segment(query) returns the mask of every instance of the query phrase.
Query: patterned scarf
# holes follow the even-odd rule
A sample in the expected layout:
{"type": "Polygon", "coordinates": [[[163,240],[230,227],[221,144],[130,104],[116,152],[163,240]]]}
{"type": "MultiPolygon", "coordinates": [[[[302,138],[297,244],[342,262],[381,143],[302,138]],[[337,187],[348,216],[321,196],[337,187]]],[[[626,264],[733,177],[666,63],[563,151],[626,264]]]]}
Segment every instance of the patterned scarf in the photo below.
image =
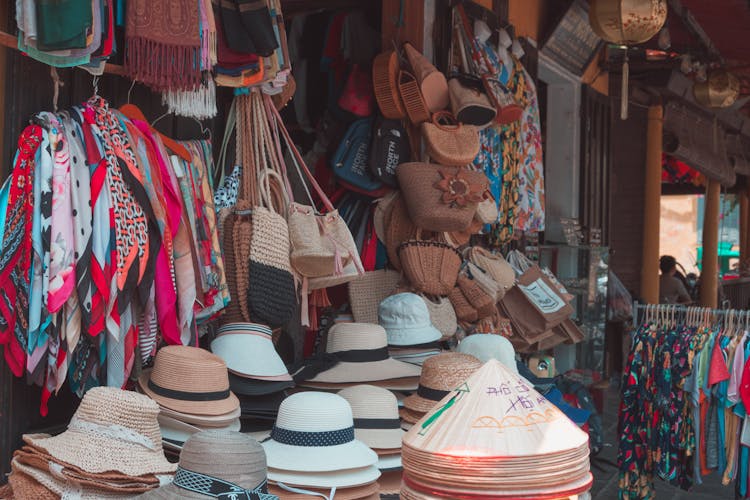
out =
{"type": "Polygon", "coordinates": [[[188,90],[195,89],[201,82],[201,57],[200,12],[197,0],[132,0],[127,3],[125,64],[127,73],[132,79],[137,80],[158,91],[171,89],[188,90]]]}
{"type": "Polygon", "coordinates": [[[8,201],[8,211],[6,217],[6,228],[0,252],[0,345],[5,345],[5,358],[14,375],[22,376],[25,366],[25,362],[28,320],[29,279],[30,273],[32,245],[31,234],[33,210],[33,183],[35,166],[34,157],[42,138],[42,128],[36,125],[27,126],[20,136],[8,201]]]}

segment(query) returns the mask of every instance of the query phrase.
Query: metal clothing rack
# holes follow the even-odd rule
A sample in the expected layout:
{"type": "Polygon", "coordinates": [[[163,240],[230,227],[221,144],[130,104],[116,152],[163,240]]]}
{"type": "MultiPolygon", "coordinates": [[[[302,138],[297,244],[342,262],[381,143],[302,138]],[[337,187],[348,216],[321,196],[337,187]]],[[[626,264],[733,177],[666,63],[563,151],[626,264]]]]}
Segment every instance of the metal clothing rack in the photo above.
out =
{"type": "Polygon", "coordinates": [[[682,323],[689,318],[698,321],[702,320],[713,323],[717,321],[722,322],[729,318],[748,329],[750,329],[750,310],[724,309],[716,309],[694,306],[689,306],[674,304],[643,304],[635,301],[633,305],[634,317],[634,324],[638,325],[644,322],[648,318],[661,319],[667,321],[682,323]]]}

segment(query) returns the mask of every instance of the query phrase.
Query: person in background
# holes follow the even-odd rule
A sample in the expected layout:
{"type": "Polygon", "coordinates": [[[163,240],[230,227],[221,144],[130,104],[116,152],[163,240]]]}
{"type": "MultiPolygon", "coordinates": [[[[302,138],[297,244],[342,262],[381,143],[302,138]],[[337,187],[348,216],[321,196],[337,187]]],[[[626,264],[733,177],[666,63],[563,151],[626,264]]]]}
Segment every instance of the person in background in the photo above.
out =
{"type": "Polygon", "coordinates": [[[659,291],[660,303],[673,304],[688,304],[692,302],[692,298],[688,292],[681,275],[678,275],[676,259],[673,256],[665,255],[660,258],[660,270],[661,272],[659,284],[659,291]]]}

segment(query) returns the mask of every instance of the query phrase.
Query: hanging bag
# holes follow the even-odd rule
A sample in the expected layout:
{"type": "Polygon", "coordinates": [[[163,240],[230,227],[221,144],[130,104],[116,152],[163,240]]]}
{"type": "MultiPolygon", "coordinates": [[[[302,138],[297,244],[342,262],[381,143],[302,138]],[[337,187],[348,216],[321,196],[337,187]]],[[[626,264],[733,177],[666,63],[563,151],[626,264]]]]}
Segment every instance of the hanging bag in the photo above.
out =
{"type": "Polygon", "coordinates": [[[475,126],[460,124],[453,115],[446,110],[433,114],[431,122],[426,122],[421,125],[422,135],[425,141],[426,150],[430,158],[443,165],[454,166],[464,166],[472,163],[479,152],[480,146],[479,134],[475,126]]]}
{"type": "Polygon", "coordinates": [[[331,163],[334,174],[348,187],[355,191],[368,195],[382,189],[382,182],[374,178],[368,164],[373,121],[372,117],[354,121],[349,128],[332,158],[331,163]]]}
{"type": "Polygon", "coordinates": [[[369,153],[369,166],[375,178],[392,187],[398,187],[396,169],[398,165],[410,161],[410,145],[407,133],[399,120],[392,120],[379,116],[375,121],[369,153]]]}
{"type": "Polygon", "coordinates": [[[462,123],[475,126],[481,129],[491,125],[495,119],[497,112],[484,90],[482,81],[479,79],[475,79],[469,75],[462,75],[459,77],[451,78],[448,83],[451,105],[451,110],[458,121],[462,123]]]}
{"type": "Polygon", "coordinates": [[[462,262],[462,257],[456,248],[444,241],[425,240],[421,238],[422,230],[418,229],[414,238],[404,242],[398,247],[399,257],[403,272],[415,290],[432,295],[447,296],[455,285],[462,262]]]}

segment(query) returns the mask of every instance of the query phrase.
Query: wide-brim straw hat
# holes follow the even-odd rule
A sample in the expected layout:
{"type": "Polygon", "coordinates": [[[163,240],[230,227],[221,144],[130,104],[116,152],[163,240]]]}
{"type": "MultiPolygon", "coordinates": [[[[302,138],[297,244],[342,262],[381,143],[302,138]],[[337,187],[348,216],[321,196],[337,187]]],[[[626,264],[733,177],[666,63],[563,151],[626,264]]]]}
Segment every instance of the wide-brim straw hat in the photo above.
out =
{"type": "Polygon", "coordinates": [[[424,362],[428,359],[443,352],[438,346],[434,348],[420,349],[389,349],[389,352],[392,358],[418,366],[423,366],[424,362]]]}
{"type": "MultiPolygon", "coordinates": [[[[405,391],[410,392],[416,390],[418,386],[419,380],[419,376],[415,376],[377,381],[367,381],[368,384],[394,391],[405,391]]],[[[304,382],[300,384],[306,388],[316,389],[316,390],[336,392],[345,388],[361,384],[363,382],[336,383],[308,382],[304,382]]]]}
{"type": "Polygon", "coordinates": [[[250,397],[271,395],[282,392],[288,389],[293,388],[295,384],[292,380],[282,380],[278,381],[268,380],[261,380],[240,376],[233,373],[229,373],[229,381],[231,391],[239,396],[250,396],[250,397]]]}
{"type": "Polygon", "coordinates": [[[218,330],[217,336],[211,343],[211,350],[226,363],[228,370],[237,375],[244,377],[270,381],[290,381],[291,377],[273,345],[271,329],[265,325],[253,323],[231,323],[222,325],[218,330]]]}
{"type": "Polygon", "coordinates": [[[8,485],[0,489],[0,498],[28,499],[41,500],[59,500],[60,495],[54,492],[26,473],[16,468],[12,463],[12,471],[8,478],[8,485]]]}
{"type": "Polygon", "coordinates": [[[464,383],[482,364],[474,355],[455,353],[445,353],[434,356],[426,360],[422,368],[422,373],[417,393],[411,395],[404,400],[404,407],[412,412],[423,413],[431,409],[447,394],[464,383]]]}
{"type": "MultiPolygon", "coordinates": [[[[329,497],[331,493],[331,488],[315,488],[309,487],[305,488],[289,486],[284,484],[284,487],[277,484],[271,483],[269,486],[269,493],[279,496],[280,500],[309,500],[316,497],[329,497]]],[[[381,488],[379,482],[373,482],[365,485],[351,487],[337,488],[335,492],[335,500],[369,500],[375,494],[379,500],[379,492],[381,488]]]]}
{"type": "Polygon", "coordinates": [[[403,422],[402,423],[402,428],[405,428],[407,430],[403,425],[404,422],[410,424],[409,429],[411,425],[415,424],[423,417],[426,412],[414,411],[409,409],[405,407],[399,408],[399,415],[403,422]]]}
{"type": "Polygon", "coordinates": [[[328,333],[328,340],[326,348],[327,353],[340,356],[344,359],[331,368],[320,373],[307,382],[338,383],[358,383],[379,381],[419,376],[421,372],[420,367],[392,359],[388,356],[386,331],[381,327],[373,324],[359,323],[337,323],[331,327],[328,333]],[[356,353],[356,358],[362,361],[346,361],[350,353],[356,353]]]}
{"type": "MultiPolygon", "coordinates": [[[[174,411],[164,407],[160,407],[160,414],[165,415],[190,424],[208,428],[218,428],[225,427],[241,416],[241,412],[239,407],[226,414],[213,416],[200,415],[196,415],[174,411]]],[[[139,391],[141,388],[139,385],[138,387],[139,391]]]]}
{"type": "Polygon", "coordinates": [[[153,368],[142,373],[138,380],[141,390],[163,407],[179,412],[197,415],[215,416],[227,414],[239,409],[239,401],[230,389],[226,364],[221,358],[201,348],[176,345],[162,347],[157,353],[153,368]]]}
{"type": "Polygon", "coordinates": [[[395,395],[389,390],[369,385],[359,385],[339,391],[338,395],[347,400],[351,407],[354,420],[355,437],[373,449],[400,449],[404,432],[400,427],[400,423],[398,411],[398,403],[395,395]]]}
{"type": "MultiPolygon", "coordinates": [[[[181,449],[186,440],[194,434],[208,429],[193,425],[162,414],[159,414],[158,419],[163,441],[173,449],[181,449]]],[[[237,418],[228,425],[224,427],[216,428],[215,430],[231,431],[240,432],[241,424],[239,418],[237,418]]]]}
{"type": "Polygon", "coordinates": [[[457,351],[461,353],[472,355],[484,363],[492,359],[496,359],[514,373],[518,373],[515,355],[515,350],[511,342],[503,336],[494,334],[474,334],[465,338],[459,343],[457,351]]]}
{"type": "Polygon", "coordinates": [[[376,465],[372,465],[365,467],[348,469],[326,472],[307,472],[276,469],[269,467],[268,472],[269,481],[295,487],[306,488],[347,488],[361,486],[369,484],[377,480],[380,476],[380,472],[376,465]]]}
{"type": "MultiPolygon", "coordinates": [[[[179,469],[200,474],[228,482],[250,491],[265,485],[267,469],[264,450],[258,442],[249,436],[233,431],[212,430],[200,432],[191,436],[186,442],[180,454],[179,469]]],[[[171,500],[215,498],[215,495],[202,494],[176,485],[183,484],[200,490],[202,486],[199,482],[189,478],[181,479],[182,472],[178,471],[174,482],[144,494],[139,498],[171,500]]]]}
{"type": "Polygon", "coordinates": [[[286,392],[277,392],[272,394],[257,396],[238,396],[240,403],[242,417],[264,416],[271,416],[276,417],[280,405],[287,396],[286,392]]]}
{"type": "Polygon", "coordinates": [[[377,466],[381,471],[385,471],[398,470],[402,469],[402,464],[401,453],[391,455],[379,456],[377,466]]]}
{"type": "Polygon", "coordinates": [[[90,390],[85,394],[66,431],[56,436],[36,435],[24,435],[24,441],[63,462],[70,464],[90,473],[99,473],[114,471],[133,476],[149,474],[167,474],[175,471],[176,466],[167,461],[163,453],[161,435],[157,418],[159,408],[154,401],[140,394],[109,387],[97,387],[90,390]]]}
{"type": "Polygon", "coordinates": [[[262,443],[266,451],[269,467],[282,471],[315,472],[326,472],[371,466],[377,462],[377,455],[361,441],[355,439],[352,411],[348,402],[338,395],[320,392],[301,392],[290,396],[282,402],[270,439],[262,443]]]}

